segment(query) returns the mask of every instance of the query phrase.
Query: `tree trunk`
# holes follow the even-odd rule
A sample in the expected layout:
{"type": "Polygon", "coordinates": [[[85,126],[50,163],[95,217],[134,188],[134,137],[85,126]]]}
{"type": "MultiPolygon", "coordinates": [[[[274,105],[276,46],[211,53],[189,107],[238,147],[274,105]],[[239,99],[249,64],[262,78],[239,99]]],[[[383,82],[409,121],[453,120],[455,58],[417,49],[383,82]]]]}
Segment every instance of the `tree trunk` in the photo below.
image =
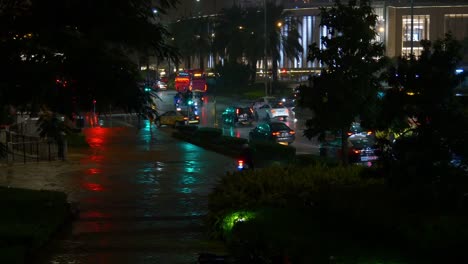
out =
{"type": "Polygon", "coordinates": [[[342,142],[341,147],[341,159],[342,163],[344,166],[348,166],[349,162],[348,156],[348,134],[347,136],[348,127],[344,127],[341,131],[341,138],[342,142]]]}
{"type": "Polygon", "coordinates": [[[204,58],[203,54],[200,53],[199,56],[199,68],[204,71],[205,68],[204,63],[204,58]]]}
{"type": "Polygon", "coordinates": [[[257,61],[256,59],[252,59],[250,62],[251,64],[251,68],[250,66],[251,73],[250,80],[251,84],[254,84],[256,80],[257,61]]]}
{"type": "Polygon", "coordinates": [[[274,94],[274,85],[278,80],[278,63],[277,58],[272,58],[272,80],[270,88],[270,94],[274,94]]]}
{"type": "Polygon", "coordinates": [[[185,64],[187,69],[191,69],[191,56],[187,56],[186,59],[185,64]]]}

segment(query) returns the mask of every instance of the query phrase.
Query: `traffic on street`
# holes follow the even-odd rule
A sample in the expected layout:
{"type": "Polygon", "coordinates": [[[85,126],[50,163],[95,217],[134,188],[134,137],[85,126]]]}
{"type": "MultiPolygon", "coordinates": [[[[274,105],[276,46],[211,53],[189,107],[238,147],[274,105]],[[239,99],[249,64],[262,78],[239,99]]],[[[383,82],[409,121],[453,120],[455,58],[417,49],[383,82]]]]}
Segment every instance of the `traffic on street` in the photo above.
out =
{"type": "MultiPolygon", "coordinates": [[[[267,100],[276,103],[281,103],[283,98],[267,97],[254,100],[241,99],[237,100],[233,98],[211,95],[204,96],[204,101],[203,105],[198,104],[192,107],[199,117],[199,127],[217,127],[222,129],[224,135],[229,136],[249,139],[249,134],[254,128],[260,124],[272,121],[277,121],[283,123],[296,132],[295,136],[295,140],[290,144],[296,148],[296,154],[319,154],[319,143],[316,138],[310,140],[303,136],[306,121],[311,115],[302,115],[296,114],[293,107],[286,107],[282,106],[279,108],[283,114],[279,115],[268,115],[267,111],[276,113],[276,108],[270,108],[267,100]],[[223,114],[225,115],[230,111],[234,112],[241,108],[244,110],[249,118],[243,121],[234,123],[232,121],[232,117],[223,119],[223,114]],[[263,104],[258,103],[259,100],[266,100],[263,104]]],[[[158,98],[153,99],[159,113],[163,114],[169,111],[177,110],[177,106],[174,105],[174,98],[178,93],[173,90],[157,91],[158,98]]],[[[187,110],[188,108],[180,109],[181,113],[193,110],[187,110]]]]}

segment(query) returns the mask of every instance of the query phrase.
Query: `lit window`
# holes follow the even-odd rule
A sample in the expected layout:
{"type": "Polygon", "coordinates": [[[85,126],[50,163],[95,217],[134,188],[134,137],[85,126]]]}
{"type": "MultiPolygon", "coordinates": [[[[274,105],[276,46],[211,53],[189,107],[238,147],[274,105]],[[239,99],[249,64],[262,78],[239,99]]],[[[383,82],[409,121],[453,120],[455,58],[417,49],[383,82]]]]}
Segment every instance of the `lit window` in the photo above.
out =
{"type": "Polygon", "coordinates": [[[413,54],[417,56],[421,54],[422,48],[421,43],[420,45],[421,40],[429,40],[429,31],[430,15],[414,15],[413,18],[413,23],[411,22],[411,16],[402,16],[402,55],[409,55],[411,52],[411,46],[413,49],[413,54]],[[411,30],[411,25],[412,23],[413,27],[411,30]]]}

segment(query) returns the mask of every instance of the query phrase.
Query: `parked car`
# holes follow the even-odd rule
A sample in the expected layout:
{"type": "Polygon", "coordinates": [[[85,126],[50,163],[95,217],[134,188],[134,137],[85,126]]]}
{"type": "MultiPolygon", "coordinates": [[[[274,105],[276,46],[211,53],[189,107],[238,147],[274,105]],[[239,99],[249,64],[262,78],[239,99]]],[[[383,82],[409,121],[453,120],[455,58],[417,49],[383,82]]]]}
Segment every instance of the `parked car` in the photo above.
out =
{"type": "Polygon", "coordinates": [[[295,131],[282,122],[273,122],[269,123],[263,123],[258,125],[253,129],[249,133],[249,141],[263,141],[276,142],[280,144],[287,145],[292,144],[295,139],[295,131]]]}
{"type": "Polygon", "coordinates": [[[237,106],[232,106],[225,109],[225,110],[222,114],[222,121],[224,125],[234,126],[241,125],[251,125],[254,120],[253,110],[249,107],[237,106]]]}
{"type": "Polygon", "coordinates": [[[274,102],[266,104],[255,110],[255,118],[258,120],[264,120],[269,121],[272,119],[276,119],[274,118],[284,121],[286,121],[289,116],[289,110],[288,108],[284,106],[282,102],[274,102]]]}

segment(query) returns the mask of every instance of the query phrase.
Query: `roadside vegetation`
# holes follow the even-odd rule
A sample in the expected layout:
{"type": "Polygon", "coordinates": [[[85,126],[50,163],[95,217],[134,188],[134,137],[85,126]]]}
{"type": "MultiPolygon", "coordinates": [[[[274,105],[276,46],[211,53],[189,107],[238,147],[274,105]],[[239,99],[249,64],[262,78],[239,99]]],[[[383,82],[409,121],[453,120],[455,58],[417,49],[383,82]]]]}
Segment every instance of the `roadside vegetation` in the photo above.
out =
{"type": "Polygon", "coordinates": [[[34,255],[38,253],[47,243],[71,218],[70,206],[64,193],[52,191],[41,191],[12,188],[0,187],[0,198],[2,211],[0,219],[0,263],[30,263],[34,255]]]}
{"type": "Polygon", "coordinates": [[[312,45],[308,60],[318,60],[326,66],[319,76],[314,76],[310,89],[301,89],[299,106],[314,110],[314,119],[308,120],[306,134],[310,137],[323,135],[327,131],[342,131],[342,153],[347,153],[346,132],[355,119],[359,118],[365,126],[376,129],[384,152],[379,166],[368,168],[348,164],[346,154],[341,161],[321,160],[307,156],[294,157],[295,162],[253,171],[236,172],[224,176],[210,196],[208,222],[213,237],[222,240],[227,244],[231,254],[244,263],[270,263],[276,259],[288,259],[293,263],[461,263],[467,261],[464,251],[468,242],[468,198],[468,175],[461,165],[467,162],[468,116],[461,101],[453,95],[461,76],[457,76],[455,70],[461,60],[459,43],[449,34],[444,38],[433,42],[422,41],[423,51],[419,57],[403,56],[393,61],[383,57],[383,46],[373,41],[376,35],[376,17],[368,1],[352,1],[346,5],[336,1],[334,7],[321,9],[321,25],[329,29],[329,35],[321,39],[327,50],[312,45]],[[381,81],[387,81],[392,88],[382,91],[381,81]]]}

